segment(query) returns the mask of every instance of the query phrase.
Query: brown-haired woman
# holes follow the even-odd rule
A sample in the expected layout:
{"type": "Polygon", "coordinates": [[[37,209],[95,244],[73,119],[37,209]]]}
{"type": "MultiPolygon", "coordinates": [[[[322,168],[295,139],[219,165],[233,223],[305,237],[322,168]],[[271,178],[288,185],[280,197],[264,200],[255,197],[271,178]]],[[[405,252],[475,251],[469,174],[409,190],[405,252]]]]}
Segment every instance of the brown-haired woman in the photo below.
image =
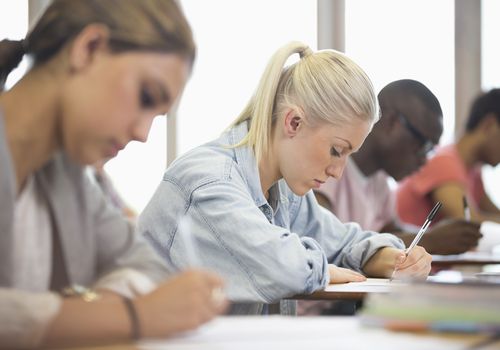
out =
{"type": "Polygon", "coordinates": [[[151,248],[137,236],[124,218],[109,206],[99,190],[85,176],[83,167],[113,156],[131,140],[145,141],[154,117],[168,112],[182,90],[189,76],[195,53],[190,27],[175,1],[95,0],[54,0],[22,42],[0,41],[0,75],[2,82],[25,53],[33,57],[33,66],[17,84],[0,95],[0,195],[2,199],[0,215],[0,347],[37,347],[125,341],[141,337],[166,336],[198,326],[221,312],[226,304],[216,292],[221,286],[221,279],[207,272],[189,271],[163,282],[169,272],[151,248]],[[72,296],[62,298],[62,291],[72,296]]]}

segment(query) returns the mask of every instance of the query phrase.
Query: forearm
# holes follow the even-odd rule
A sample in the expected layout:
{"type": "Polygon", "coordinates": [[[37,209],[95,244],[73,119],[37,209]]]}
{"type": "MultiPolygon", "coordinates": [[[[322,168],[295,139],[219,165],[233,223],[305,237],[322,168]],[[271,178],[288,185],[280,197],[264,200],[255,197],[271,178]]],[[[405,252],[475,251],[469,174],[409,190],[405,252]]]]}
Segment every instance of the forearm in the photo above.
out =
{"type": "Polygon", "coordinates": [[[365,264],[362,269],[365,275],[371,277],[376,277],[385,278],[391,276],[394,269],[395,263],[394,257],[398,254],[399,250],[395,248],[389,247],[385,247],[378,250],[365,264]]]}
{"type": "Polygon", "coordinates": [[[78,297],[64,299],[58,314],[48,328],[42,343],[44,347],[85,345],[126,342],[131,339],[131,324],[122,298],[112,293],[106,293],[97,301],[87,302],[78,297]]]}

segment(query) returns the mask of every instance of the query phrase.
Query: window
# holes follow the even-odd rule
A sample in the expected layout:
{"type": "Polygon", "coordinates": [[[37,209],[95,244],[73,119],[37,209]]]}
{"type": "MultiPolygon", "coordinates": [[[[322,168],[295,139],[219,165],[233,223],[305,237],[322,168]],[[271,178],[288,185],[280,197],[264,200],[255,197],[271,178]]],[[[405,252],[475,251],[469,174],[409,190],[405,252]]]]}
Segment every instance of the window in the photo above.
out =
{"type": "MultiPolygon", "coordinates": [[[[6,38],[12,40],[19,40],[25,37],[28,27],[28,0],[20,1],[0,1],[0,32],[1,34],[0,41],[6,38]]],[[[6,83],[6,90],[11,87],[19,80],[26,70],[28,65],[26,60],[23,60],[19,66],[10,74],[6,83]]]]}
{"type": "Polygon", "coordinates": [[[271,1],[261,0],[213,0],[209,1],[183,0],[182,4],[193,29],[198,48],[198,55],[191,80],[188,84],[179,108],[177,140],[179,155],[194,147],[217,137],[239,114],[251,96],[271,55],[279,48],[290,41],[298,40],[307,44],[315,51],[317,44],[317,8],[316,1],[306,0],[275,0],[271,1]]]}
{"type": "Polygon", "coordinates": [[[365,69],[372,81],[377,92],[389,82],[401,79],[415,79],[426,85],[439,99],[444,115],[444,131],[439,143],[448,143],[453,141],[455,111],[454,98],[454,0],[435,1],[431,0],[412,1],[390,0],[367,1],[359,0],[348,0],[346,4],[346,53],[365,69]]]}

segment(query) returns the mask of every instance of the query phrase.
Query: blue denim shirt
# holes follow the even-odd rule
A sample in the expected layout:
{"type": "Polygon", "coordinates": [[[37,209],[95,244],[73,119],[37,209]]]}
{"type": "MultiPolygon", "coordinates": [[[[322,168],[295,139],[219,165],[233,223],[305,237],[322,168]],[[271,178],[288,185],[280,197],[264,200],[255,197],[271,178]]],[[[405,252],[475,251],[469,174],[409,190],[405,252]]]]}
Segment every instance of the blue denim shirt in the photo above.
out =
{"type": "MultiPolygon", "coordinates": [[[[188,243],[178,225],[180,218],[185,217],[189,222],[189,235],[195,243],[198,264],[219,273],[226,280],[226,293],[229,299],[236,302],[253,303],[273,303],[292,295],[312,292],[325,287],[329,281],[328,263],[360,271],[362,267],[379,248],[387,246],[403,248],[404,244],[394,235],[364,231],[355,223],[342,223],[330,212],[318,205],[312,191],[303,196],[296,196],[282,179],[270,188],[268,202],[262,192],[257,164],[252,148],[246,147],[231,148],[227,146],[237,144],[248,132],[247,123],[243,123],[224,133],[219,139],[196,148],[176,159],[167,170],[160,185],[138,220],[139,230],[152,244],[173,270],[184,269],[194,262],[189,261],[188,243]]],[[[246,311],[239,310],[234,312],[259,313],[262,307],[248,304],[246,311]]]]}

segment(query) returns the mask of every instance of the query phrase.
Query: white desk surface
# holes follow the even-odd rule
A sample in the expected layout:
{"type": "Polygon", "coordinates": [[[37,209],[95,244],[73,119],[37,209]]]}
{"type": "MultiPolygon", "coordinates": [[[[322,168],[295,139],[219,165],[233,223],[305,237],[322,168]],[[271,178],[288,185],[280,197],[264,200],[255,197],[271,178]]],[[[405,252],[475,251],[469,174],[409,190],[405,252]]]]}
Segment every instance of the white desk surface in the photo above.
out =
{"type": "MultiPolygon", "coordinates": [[[[165,341],[145,341],[137,344],[137,349],[152,350],[192,350],[196,349],[213,350],[253,349],[261,350],[270,349],[301,350],[308,349],[312,350],[331,349],[368,350],[380,349],[387,350],[458,349],[462,349],[481,340],[485,336],[471,335],[430,334],[394,332],[377,328],[368,328],[360,324],[357,317],[326,317],[248,316],[246,317],[221,317],[193,332],[165,341]]],[[[495,344],[496,349],[500,349],[499,344],[495,344]]]]}
{"type": "Polygon", "coordinates": [[[500,254],[496,253],[478,252],[465,252],[467,253],[452,255],[433,255],[433,259],[432,264],[435,265],[463,264],[482,264],[480,265],[489,264],[500,264],[500,254]]]}

